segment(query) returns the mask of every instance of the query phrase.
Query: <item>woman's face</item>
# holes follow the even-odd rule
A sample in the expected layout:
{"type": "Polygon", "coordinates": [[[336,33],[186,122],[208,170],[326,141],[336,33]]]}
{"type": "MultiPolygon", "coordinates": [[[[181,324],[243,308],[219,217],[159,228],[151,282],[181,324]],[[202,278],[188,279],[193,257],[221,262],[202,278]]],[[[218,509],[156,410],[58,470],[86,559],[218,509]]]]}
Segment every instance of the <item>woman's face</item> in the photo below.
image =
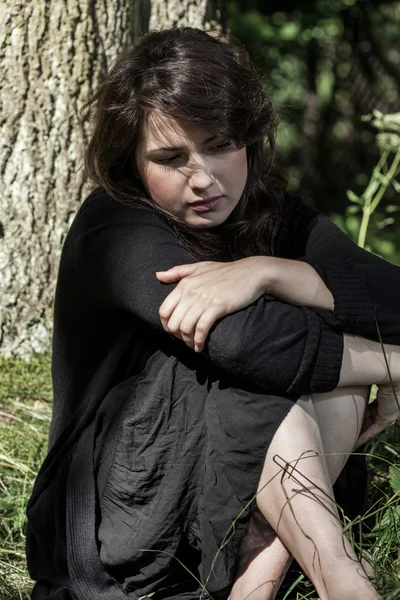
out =
{"type": "Polygon", "coordinates": [[[136,153],[136,168],[147,192],[156,204],[194,228],[203,229],[215,227],[221,224],[229,217],[241,198],[247,180],[247,159],[245,146],[240,149],[230,140],[214,136],[190,122],[178,120],[158,113],[153,113],[144,124],[136,153]],[[193,204],[212,198],[217,199],[214,205],[203,206],[203,210],[193,204]]]}

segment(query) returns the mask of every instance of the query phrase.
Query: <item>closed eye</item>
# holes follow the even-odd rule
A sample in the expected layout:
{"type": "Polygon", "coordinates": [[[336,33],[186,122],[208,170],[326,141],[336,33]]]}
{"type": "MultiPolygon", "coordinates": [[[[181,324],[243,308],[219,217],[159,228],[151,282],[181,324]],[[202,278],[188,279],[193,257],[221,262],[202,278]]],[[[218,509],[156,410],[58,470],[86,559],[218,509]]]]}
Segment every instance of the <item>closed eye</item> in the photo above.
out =
{"type": "Polygon", "coordinates": [[[175,155],[177,156],[172,156],[162,159],[157,159],[156,162],[160,164],[168,164],[172,163],[181,157],[179,156],[181,155],[175,155]]]}
{"type": "Polygon", "coordinates": [[[231,140],[227,140],[224,142],[222,142],[218,144],[214,144],[214,145],[209,147],[208,150],[210,152],[222,152],[226,150],[237,150],[238,148],[236,144],[231,140]]]}
{"type": "Polygon", "coordinates": [[[217,151],[225,149],[225,148],[236,147],[234,143],[231,141],[229,140],[218,144],[216,144],[210,147],[209,148],[210,151],[217,151]]]}
{"type": "Polygon", "coordinates": [[[174,155],[176,156],[171,156],[166,158],[160,159],[155,160],[156,163],[165,168],[173,168],[177,166],[178,166],[179,162],[181,159],[181,155],[174,155]]]}
{"type": "MultiPolygon", "coordinates": [[[[172,168],[177,166],[182,161],[182,157],[181,153],[176,155],[173,155],[165,158],[161,158],[153,159],[157,164],[166,168],[172,168]]],[[[226,149],[237,149],[237,146],[232,141],[228,140],[208,147],[207,151],[212,153],[222,151],[226,149]]]]}

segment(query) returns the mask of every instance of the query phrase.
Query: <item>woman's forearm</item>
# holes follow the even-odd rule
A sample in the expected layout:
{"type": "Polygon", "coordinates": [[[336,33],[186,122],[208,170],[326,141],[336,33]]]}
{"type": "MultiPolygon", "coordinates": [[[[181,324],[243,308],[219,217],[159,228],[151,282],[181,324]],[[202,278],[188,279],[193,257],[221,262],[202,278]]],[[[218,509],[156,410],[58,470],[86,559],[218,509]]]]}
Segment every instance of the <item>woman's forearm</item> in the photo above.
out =
{"type": "MultiPolygon", "coordinates": [[[[332,294],[316,271],[307,263],[285,259],[266,257],[265,268],[265,285],[267,293],[293,305],[306,306],[310,308],[323,308],[334,311],[334,302],[332,294]]],[[[384,385],[390,384],[389,374],[381,344],[365,338],[344,332],[344,345],[342,365],[338,387],[379,384],[384,385]]],[[[400,346],[385,343],[384,347],[391,375],[394,382],[400,382],[400,346]]]]}
{"type": "MultiPolygon", "coordinates": [[[[390,385],[390,379],[389,374],[381,344],[365,338],[345,333],[344,336],[344,347],[342,364],[338,387],[361,385],[390,385]]],[[[392,380],[396,383],[400,382],[400,346],[385,343],[384,348],[392,380]]]]}
{"type": "Polygon", "coordinates": [[[264,288],[266,293],[288,303],[298,306],[303,306],[311,308],[322,308],[333,311],[334,309],[334,302],[333,295],[315,269],[310,265],[304,262],[274,257],[258,257],[263,259],[264,288]]]}

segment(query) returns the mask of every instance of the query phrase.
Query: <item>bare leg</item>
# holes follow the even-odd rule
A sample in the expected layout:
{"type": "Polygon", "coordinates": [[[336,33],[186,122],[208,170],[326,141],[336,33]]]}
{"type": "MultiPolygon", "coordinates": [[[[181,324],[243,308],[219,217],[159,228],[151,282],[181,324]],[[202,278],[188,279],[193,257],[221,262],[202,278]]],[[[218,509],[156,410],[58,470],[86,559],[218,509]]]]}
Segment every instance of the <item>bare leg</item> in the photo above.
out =
{"type": "MultiPolygon", "coordinates": [[[[361,598],[379,598],[367,580],[350,546],[344,537],[334,504],[300,474],[294,474],[298,483],[285,475],[283,483],[276,479],[260,492],[258,505],[265,515],[278,530],[279,537],[274,537],[267,522],[255,516],[256,523],[250,523],[239,554],[238,574],[230,596],[230,600],[268,600],[274,597],[290,563],[291,556],[280,538],[288,541],[298,560],[315,584],[322,598],[357,597],[351,589],[351,581],[361,598]],[[296,493],[291,502],[295,515],[294,518],[287,503],[284,490],[291,496],[296,493]],[[339,588],[344,576],[351,579],[346,582],[346,592],[339,588]],[[361,584],[365,587],[361,595],[361,584]],[[263,537],[266,543],[262,549],[263,537]]],[[[259,489],[280,469],[272,460],[275,454],[289,461],[300,456],[304,451],[311,450],[321,453],[338,452],[338,456],[322,458],[307,458],[297,463],[298,470],[333,498],[330,482],[336,480],[348,457],[339,454],[351,452],[360,431],[369,391],[367,387],[354,388],[341,388],[327,394],[316,394],[311,397],[303,396],[299,402],[296,411],[292,410],[280,427],[267,453],[259,489]]]]}
{"type": "Polygon", "coordinates": [[[292,561],[292,556],[265,518],[261,511],[256,506],[243,539],[240,548],[236,568],[236,578],[228,600],[269,600],[274,599],[292,561]]]}

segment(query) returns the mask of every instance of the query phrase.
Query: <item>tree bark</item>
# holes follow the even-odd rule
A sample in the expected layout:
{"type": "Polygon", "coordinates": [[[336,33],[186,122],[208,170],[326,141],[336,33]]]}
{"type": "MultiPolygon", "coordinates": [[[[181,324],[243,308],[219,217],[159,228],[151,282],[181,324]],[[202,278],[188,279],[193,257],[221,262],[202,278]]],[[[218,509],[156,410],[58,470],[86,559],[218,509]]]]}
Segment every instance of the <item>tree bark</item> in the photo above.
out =
{"type": "Polygon", "coordinates": [[[0,150],[1,201],[0,210],[0,351],[7,356],[17,356],[28,359],[33,353],[49,350],[51,343],[54,293],[62,245],[69,227],[87,191],[82,171],[82,149],[88,134],[87,124],[80,119],[79,112],[90,94],[97,86],[119,51],[151,27],[161,28],[176,25],[189,25],[210,29],[223,18],[221,0],[188,0],[184,2],[165,0],[100,0],[3,0],[2,15],[3,28],[0,33],[0,111],[2,127],[0,150]]]}
{"type": "Polygon", "coordinates": [[[207,30],[212,30],[220,32],[225,32],[226,28],[226,14],[223,0],[152,0],[149,27],[151,29],[159,29],[178,26],[189,26],[207,30]]]}

